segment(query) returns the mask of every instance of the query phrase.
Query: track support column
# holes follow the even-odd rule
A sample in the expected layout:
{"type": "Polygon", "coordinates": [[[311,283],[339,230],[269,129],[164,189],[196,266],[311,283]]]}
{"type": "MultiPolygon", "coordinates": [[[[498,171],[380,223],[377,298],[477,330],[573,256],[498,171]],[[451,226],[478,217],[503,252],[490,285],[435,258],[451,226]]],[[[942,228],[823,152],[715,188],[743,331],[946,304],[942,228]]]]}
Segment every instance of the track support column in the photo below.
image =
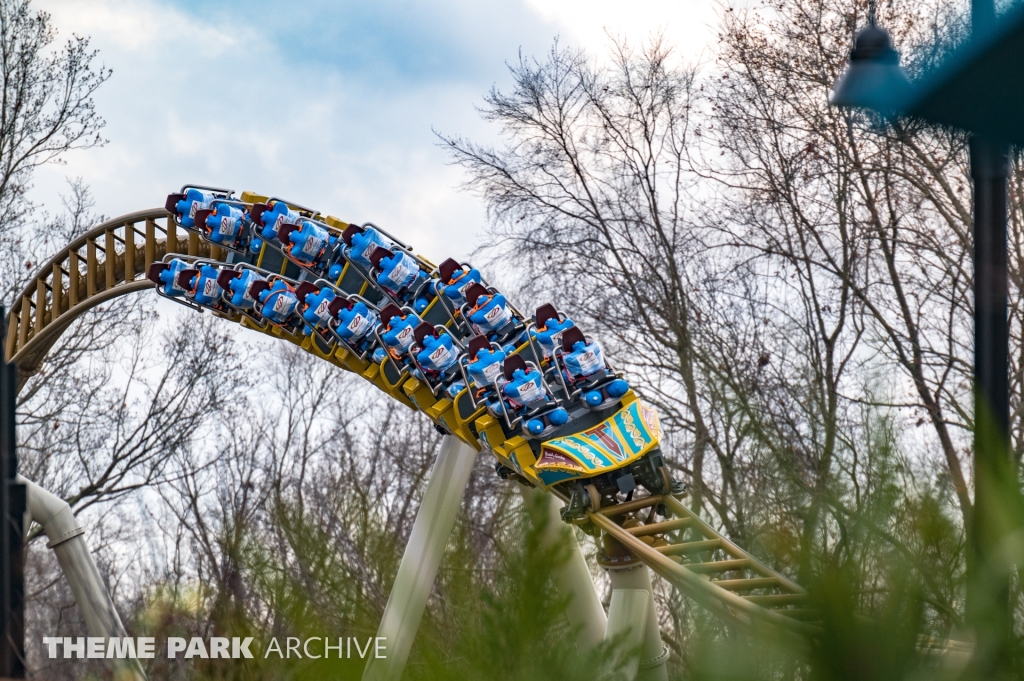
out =
{"type": "Polygon", "coordinates": [[[607,625],[607,619],[581,548],[571,528],[561,520],[559,510],[562,505],[555,496],[533,488],[519,486],[526,505],[534,504],[537,497],[542,497],[547,517],[547,529],[544,539],[546,546],[571,542],[569,561],[550,573],[558,595],[571,598],[566,611],[566,617],[570,624],[577,632],[577,649],[582,654],[596,647],[604,638],[607,625]]]}
{"type": "Polygon", "coordinates": [[[641,681],[667,681],[668,677],[665,663],[668,657],[668,651],[663,645],[654,601],[650,573],[646,565],[640,564],[634,567],[607,568],[612,588],[612,597],[609,611],[606,639],[611,639],[625,631],[630,631],[625,640],[626,649],[635,648],[641,637],[643,642],[640,656],[628,662],[625,679],[641,681]]]}
{"type": "Polygon", "coordinates": [[[451,534],[465,489],[476,460],[477,450],[448,434],[443,440],[414,523],[377,635],[385,640],[386,658],[370,658],[363,675],[364,681],[397,681],[401,676],[407,660],[448,540],[451,534]]]}
{"type": "MultiPolygon", "coordinates": [[[[85,623],[90,636],[108,639],[115,637],[122,639],[128,636],[83,536],[84,529],[72,512],[67,502],[20,475],[16,479],[27,488],[28,509],[31,519],[40,525],[50,540],[47,546],[53,550],[85,623]]],[[[106,660],[110,669],[117,681],[146,681],[146,676],[138,660],[133,658],[106,660]]]]}

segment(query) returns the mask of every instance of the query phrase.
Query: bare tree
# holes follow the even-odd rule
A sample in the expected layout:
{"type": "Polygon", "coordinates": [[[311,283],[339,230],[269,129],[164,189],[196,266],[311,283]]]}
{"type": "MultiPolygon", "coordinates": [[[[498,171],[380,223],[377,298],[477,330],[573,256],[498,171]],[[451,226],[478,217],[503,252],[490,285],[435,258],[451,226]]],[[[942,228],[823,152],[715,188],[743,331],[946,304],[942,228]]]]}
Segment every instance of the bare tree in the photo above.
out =
{"type": "MultiPolygon", "coordinates": [[[[698,74],[677,61],[658,38],[638,50],[613,41],[610,62],[600,65],[580,52],[555,46],[543,61],[520,60],[511,66],[512,88],[487,94],[481,115],[501,128],[503,144],[494,148],[443,135],[442,142],[467,173],[466,186],[487,200],[493,244],[481,253],[522,275],[504,281],[538,302],[555,301],[605,341],[644,398],[657,404],[672,428],[670,459],[693,480],[693,508],[708,510],[729,534],[787,570],[825,552],[866,566],[878,556],[850,539],[861,532],[910,560],[935,558],[906,525],[927,499],[941,499],[936,512],[954,512],[961,532],[972,509],[964,467],[970,441],[970,217],[964,137],[907,120],[890,124],[828,106],[829,92],[846,62],[853,32],[866,18],[866,3],[773,1],[755,7],[722,9],[715,63],[698,74]],[[906,491],[885,520],[864,520],[889,494],[895,477],[906,491]]],[[[912,71],[932,64],[962,32],[963,13],[938,3],[892,3],[881,10],[912,71]]],[[[958,618],[955,579],[930,582],[933,611],[948,622],[958,618]]],[[[959,557],[946,551],[942,570],[956,575],[959,557]]]]}
{"type": "MultiPolygon", "coordinates": [[[[845,63],[851,31],[866,14],[847,3],[794,3],[783,0],[770,4],[771,16],[753,11],[726,11],[722,25],[721,77],[708,87],[715,116],[714,143],[728,158],[713,169],[717,177],[733,191],[729,204],[739,210],[721,228],[734,239],[781,266],[814,272],[800,300],[811,301],[824,286],[844,292],[838,299],[814,303],[815,314],[854,307],[863,312],[856,331],[874,350],[860,355],[860,361],[878,365],[893,361],[906,380],[892,383],[878,402],[930,422],[964,517],[972,510],[961,459],[970,426],[969,329],[971,289],[969,183],[964,136],[901,122],[887,129],[861,114],[840,111],[827,105],[828,93],[845,63]]],[[[939,36],[955,35],[958,23],[945,7],[925,3],[895,4],[885,10],[898,40],[911,47],[939,36]]],[[[925,66],[935,50],[918,49],[917,67],[925,66]]],[[[861,399],[874,399],[849,388],[844,394],[861,399]]]]}
{"type": "Polygon", "coordinates": [[[0,260],[3,284],[0,299],[10,301],[32,269],[31,262],[25,263],[24,251],[33,240],[26,230],[33,222],[34,207],[27,197],[33,171],[41,165],[59,162],[66,153],[104,144],[100,132],[105,122],[96,112],[92,96],[109,77],[111,70],[93,65],[97,52],[89,47],[89,38],[74,36],[58,50],[49,52],[58,36],[47,13],[33,10],[28,0],[4,0],[0,5],[0,161],[0,260]]]}
{"type": "Polygon", "coordinates": [[[692,72],[673,66],[667,46],[657,39],[639,54],[623,44],[613,46],[613,67],[596,69],[584,53],[555,44],[544,62],[521,58],[510,70],[515,84],[511,93],[491,90],[481,115],[501,127],[509,142],[501,149],[486,148],[457,137],[441,137],[456,162],[468,170],[467,186],[484,196],[494,225],[495,260],[515,259],[523,293],[542,303],[548,297],[574,315],[591,322],[620,348],[636,347],[637,353],[619,353],[619,361],[647,377],[645,392],[675,424],[693,432],[694,505],[700,507],[705,491],[700,483],[704,457],[710,441],[706,412],[708,408],[697,388],[699,370],[694,348],[693,280],[700,280],[700,243],[691,229],[693,215],[689,207],[695,185],[688,158],[694,97],[692,72]]]}

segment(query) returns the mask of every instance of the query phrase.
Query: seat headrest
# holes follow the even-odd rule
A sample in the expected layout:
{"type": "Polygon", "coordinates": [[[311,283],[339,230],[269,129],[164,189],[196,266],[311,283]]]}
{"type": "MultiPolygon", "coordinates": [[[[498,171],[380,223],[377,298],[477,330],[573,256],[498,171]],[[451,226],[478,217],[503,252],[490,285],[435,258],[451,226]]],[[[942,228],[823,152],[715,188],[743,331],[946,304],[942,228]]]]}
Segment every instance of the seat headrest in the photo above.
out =
{"type": "Polygon", "coordinates": [[[193,217],[194,224],[199,227],[205,227],[207,218],[211,215],[214,211],[210,209],[205,209],[201,210],[198,210],[193,217]]]}
{"type": "Polygon", "coordinates": [[[353,305],[353,301],[341,295],[336,295],[329,304],[328,310],[331,315],[336,317],[342,309],[350,309],[353,305]]]}
{"type": "Polygon", "coordinates": [[[475,360],[478,353],[483,349],[489,348],[490,344],[489,340],[484,335],[477,335],[470,339],[468,345],[468,355],[471,360],[475,360]]]}
{"type": "Polygon", "coordinates": [[[382,324],[389,325],[392,318],[396,316],[402,316],[402,311],[398,306],[393,304],[389,304],[380,310],[380,319],[382,324]]]}
{"type": "Polygon", "coordinates": [[[299,283],[295,290],[296,296],[300,302],[305,303],[306,296],[319,291],[318,287],[310,281],[304,281],[299,283]]]}
{"type": "Polygon", "coordinates": [[[452,277],[461,267],[460,263],[449,257],[438,266],[439,279],[445,284],[449,283],[452,277]]]}
{"type": "Polygon", "coordinates": [[[258,279],[249,285],[248,293],[254,300],[258,300],[259,294],[269,289],[271,284],[266,280],[262,279],[258,279]]]}
{"type": "Polygon", "coordinates": [[[190,287],[190,280],[199,274],[199,269],[187,268],[179,271],[175,278],[177,285],[182,288],[189,289],[190,287]]]}
{"type": "Polygon", "coordinates": [[[427,322],[421,322],[414,330],[414,334],[416,343],[422,345],[423,340],[428,336],[438,337],[437,332],[433,325],[427,322]]]}
{"type": "Polygon", "coordinates": [[[553,304],[548,303],[540,306],[536,310],[534,321],[537,327],[540,328],[545,327],[548,320],[553,319],[557,320],[559,316],[557,311],[553,304]]]}
{"type": "Polygon", "coordinates": [[[365,231],[362,227],[354,224],[349,224],[344,230],[341,237],[347,246],[352,246],[352,238],[355,234],[359,234],[365,231]]]}
{"type": "Polygon", "coordinates": [[[521,355],[515,354],[511,354],[503,361],[503,370],[506,380],[512,381],[514,370],[521,369],[525,372],[528,368],[525,361],[521,355]]]}
{"type": "Polygon", "coordinates": [[[165,203],[165,209],[172,214],[177,214],[177,203],[185,198],[185,194],[179,193],[169,194],[165,203]]]}
{"type": "Polygon", "coordinates": [[[230,282],[234,279],[239,277],[242,275],[239,271],[231,269],[224,269],[219,272],[217,280],[219,285],[225,290],[229,289],[230,282]]]}
{"type": "Polygon", "coordinates": [[[571,352],[576,342],[585,342],[585,337],[581,330],[576,326],[572,326],[565,330],[561,336],[561,340],[563,352],[571,352]]]}
{"type": "Polygon", "coordinates": [[[147,278],[151,281],[157,284],[161,284],[159,277],[161,273],[169,268],[169,264],[162,262],[153,262],[148,269],[147,274],[147,278]]]}
{"type": "Polygon", "coordinates": [[[294,224],[283,223],[278,229],[277,234],[278,240],[283,244],[290,244],[290,236],[292,232],[300,228],[294,224]]]}
{"type": "Polygon", "coordinates": [[[395,254],[388,249],[376,246],[370,254],[369,259],[375,267],[379,267],[380,262],[384,257],[392,258],[395,254]]]}
{"type": "Polygon", "coordinates": [[[481,297],[489,294],[489,291],[482,285],[478,283],[472,283],[467,288],[465,292],[465,297],[470,306],[474,306],[477,304],[477,300],[481,297]]]}
{"type": "Polygon", "coordinates": [[[262,215],[268,208],[267,204],[260,203],[256,203],[249,210],[250,219],[254,222],[262,226],[263,224],[262,215]]]}

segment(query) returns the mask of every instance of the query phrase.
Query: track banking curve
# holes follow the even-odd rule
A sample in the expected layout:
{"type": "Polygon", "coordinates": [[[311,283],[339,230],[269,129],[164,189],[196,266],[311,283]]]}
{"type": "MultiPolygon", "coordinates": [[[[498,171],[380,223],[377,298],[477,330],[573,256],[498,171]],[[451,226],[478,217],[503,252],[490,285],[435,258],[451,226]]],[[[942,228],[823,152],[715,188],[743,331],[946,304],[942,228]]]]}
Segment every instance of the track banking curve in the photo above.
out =
{"type": "MultiPolygon", "coordinates": [[[[745,630],[799,639],[815,636],[821,630],[816,611],[809,607],[806,590],[734,544],[670,494],[651,494],[637,498],[613,499],[585,511],[574,521],[600,540],[602,565],[613,569],[643,562],[684,594],[730,624],[745,630]]],[[[40,368],[48,351],[82,313],[115,297],[155,287],[146,275],[153,265],[174,257],[230,266],[232,251],[206,241],[195,231],[183,229],[165,208],[135,212],[107,221],[72,242],[42,266],[12,306],[4,345],[5,357],[19,367],[19,391],[40,368]]],[[[479,435],[482,430],[480,419],[489,417],[481,409],[462,408],[452,400],[432,392],[424,382],[404,371],[398,377],[341,344],[327,344],[315,333],[308,335],[261,322],[252,315],[226,308],[213,314],[253,330],[297,345],[319,358],[360,376],[408,407],[422,411],[438,425],[477,449],[500,455],[503,446],[479,435]]],[[[570,502],[564,491],[551,485],[547,490],[570,502]]],[[[267,198],[243,193],[242,200],[259,201],[267,198]]],[[[343,222],[325,217],[328,223],[343,226],[343,222]]],[[[289,262],[279,263],[282,274],[289,262]]]]}

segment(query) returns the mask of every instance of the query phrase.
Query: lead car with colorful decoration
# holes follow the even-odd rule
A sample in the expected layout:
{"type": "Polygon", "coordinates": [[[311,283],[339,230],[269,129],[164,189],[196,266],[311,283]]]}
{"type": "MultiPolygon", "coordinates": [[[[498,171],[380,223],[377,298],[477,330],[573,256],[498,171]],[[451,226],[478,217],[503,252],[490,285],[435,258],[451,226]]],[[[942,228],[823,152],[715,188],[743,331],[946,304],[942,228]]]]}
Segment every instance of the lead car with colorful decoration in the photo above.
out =
{"type": "Polygon", "coordinates": [[[594,425],[538,442],[515,436],[505,439],[497,420],[487,416],[477,420],[481,443],[499,460],[498,475],[545,489],[557,488],[570,501],[561,511],[563,520],[569,522],[583,520],[586,510],[598,510],[618,497],[628,502],[639,486],[654,494],[669,494],[679,497],[686,494],[686,487],[670,475],[660,448],[660,423],[656,410],[645,405],[630,391],[623,398],[621,407],[594,425]]]}

